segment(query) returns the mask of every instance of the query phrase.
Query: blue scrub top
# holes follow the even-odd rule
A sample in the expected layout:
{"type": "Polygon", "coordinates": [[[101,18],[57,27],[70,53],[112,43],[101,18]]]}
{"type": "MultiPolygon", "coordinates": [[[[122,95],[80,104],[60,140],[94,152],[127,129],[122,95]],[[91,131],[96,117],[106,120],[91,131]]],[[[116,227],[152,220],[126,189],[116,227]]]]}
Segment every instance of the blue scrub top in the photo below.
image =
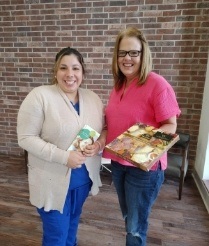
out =
{"type": "MultiPolygon", "coordinates": [[[[71,172],[71,176],[69,189],[72,190],[82,186],[91,182],[91,179],[89,178],[89,174],[86,168],[85,162],[84,164],[82,164],[81,168],[72,169],[71,172]]],[[[72,103],[79,116],[79,102],[75,104],[72,103]]]]}

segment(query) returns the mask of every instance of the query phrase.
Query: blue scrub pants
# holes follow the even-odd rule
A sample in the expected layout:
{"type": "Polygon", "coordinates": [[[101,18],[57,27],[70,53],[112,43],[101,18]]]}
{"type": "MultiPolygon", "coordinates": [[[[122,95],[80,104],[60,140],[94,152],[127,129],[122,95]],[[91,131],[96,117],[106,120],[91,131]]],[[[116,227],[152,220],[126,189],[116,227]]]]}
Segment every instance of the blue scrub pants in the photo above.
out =
{"type": "Polygon", "coordinates": [[[64,207],[63,214],[56,210],[52,210],[47,212],[42,208],[37,210],[41,217],[43,225],[43,235],[42,246],[77,246],[77,238],[76,238],[78,227],[80,217],[82,210],[83,205],[88,195],[92,185],[91,181],[90,183],[84,185],[75,189],[71,190],[69,188],[64,207]]]}
{"type": "Polygon", "coordinates": [[[146,246],[146,241],[148,225],[148,218],[150,214],[151,208],[160,190],[160,188],[164,180],[164,171],[161,170],[161,164],[156,171],[151,171],[147,172],[135,167],[125,166],[118,163],[119,162],[112,161],[112,177],[117,193],[122,214],[125,221],[126,231],[126,246],[146,246]]]}

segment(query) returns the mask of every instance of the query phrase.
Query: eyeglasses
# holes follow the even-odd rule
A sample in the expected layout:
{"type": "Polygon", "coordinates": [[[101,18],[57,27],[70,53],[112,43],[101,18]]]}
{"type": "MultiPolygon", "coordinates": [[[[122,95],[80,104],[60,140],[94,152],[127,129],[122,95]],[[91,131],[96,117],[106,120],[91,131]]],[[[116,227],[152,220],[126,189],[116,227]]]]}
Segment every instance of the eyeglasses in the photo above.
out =
{"type": "Polygon", "coordinates": [[[135,57],[139,56],[139,54],[143,51],[133,50],[127,51],[123,50],[119,50],[118,53],[118,57],[125,57],[128,53],[130,57],[135,57]]]}

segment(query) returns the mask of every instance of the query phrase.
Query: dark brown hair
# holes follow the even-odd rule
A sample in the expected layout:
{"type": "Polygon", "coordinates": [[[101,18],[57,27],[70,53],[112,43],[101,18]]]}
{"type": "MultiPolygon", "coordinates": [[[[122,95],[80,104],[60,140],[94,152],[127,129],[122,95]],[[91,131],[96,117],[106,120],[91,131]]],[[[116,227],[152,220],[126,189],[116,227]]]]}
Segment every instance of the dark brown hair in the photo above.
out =
{"type": "Polygon", "coordinates": [[[59,65],[61,60],[64,56],[73,54],[74,55],[78,58],[77,59],[81,65],[82,67],[83,76],[85,73],[85,66],[83,57],[76,49],[69,47],[67,47],[62,49],[56,54],[55,61],[55,62],[53,70],[53,79],[52,83],[55,84],[57,83],[56,75],[58,70],[59,65]]]}

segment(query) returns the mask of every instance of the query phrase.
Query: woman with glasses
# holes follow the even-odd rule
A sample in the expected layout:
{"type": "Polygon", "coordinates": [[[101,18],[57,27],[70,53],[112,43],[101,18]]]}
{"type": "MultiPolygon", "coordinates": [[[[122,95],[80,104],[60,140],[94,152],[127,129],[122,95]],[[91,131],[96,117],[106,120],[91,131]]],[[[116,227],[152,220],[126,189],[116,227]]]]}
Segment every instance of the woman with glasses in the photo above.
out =
{"type": "MultiPolygon", "coordinates": [[[[152,71],[152,62],[150,50],[147,42],[142,32],[135,28],[130,27],[120,32],[117,36],[114,51],[112,65],[112,69],[114,80],[114,87],[111,93],[108,104],[105,111],[106,117],[107,131],[106,144],[110,143],[114,139],[134,124],[139,122],[150,125],[168,132],[175,133],[177,126],[176,118],[180,115],[180,110],[175,95],[174,91],[171,86],[163,77],[152,71]]],[[[167,159],[166,154],[157,162],[153,166],[151,170],[147,172],[135,167],[130,163],[122,159],[111,153],[104,151],[103,157],[111,159],[113,181],[116,188],[117,193],[122,214],[125,221],[126,235],[126,246],[145,246],[146,242],[148,226],[148,220],[150,212],[164,179],[164,171],[167,166],[167,159]]]]}

